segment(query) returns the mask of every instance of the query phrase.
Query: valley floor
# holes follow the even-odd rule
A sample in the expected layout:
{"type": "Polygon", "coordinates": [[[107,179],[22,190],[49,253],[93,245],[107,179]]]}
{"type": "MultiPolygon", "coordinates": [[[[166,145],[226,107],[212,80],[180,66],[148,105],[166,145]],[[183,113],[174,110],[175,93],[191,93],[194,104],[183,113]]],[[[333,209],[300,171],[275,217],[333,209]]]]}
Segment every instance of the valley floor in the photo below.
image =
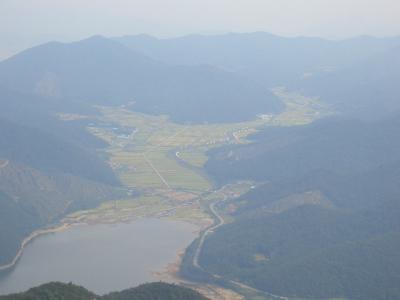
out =
{"type": "MultiPolygon", "coordinates": [[[[250,142],[245,138],[260,128],[268,126],[289,126],[306,124],[322,116],[322,110],[316,99],[309,99],[297,94],[289,93],[282,87],[274,91],[285,103],[287,108],[282,114],[275,116],[261,116],[252,121],[232,124],[205,124],[197,125],[172,123],[166,116],[152,116],[134,112],[124,107],[100,107],[101,116],[93,119],[87,128],[92,134],[106,141],[110,145],[103,154],[120,179],[127,192],[127,198],[104,203],[97,208],[68,215],[61,222],[61,228],[67,228],[75,224],[87,224],[129,222],[135,219],[148,217],[167,218],[184,221],[198,225],[200,242],[193,260],[194,267],[201,268],[198,261],[204,239],[227,221],[216,210],[216,204],[226,199],[238,197],[249,190],[255,184],[251,182],[239,182],[217,189],[204,172],[203,166],[207,160],[207,151],[219,146],[250,142]]],[[[162,280],[177,282],[193,287],[212,299],[242,299],[243,297],[236,292],[212,285],[197,284],[178,277],[177,273],[180,265],[180,258],[159,275],[162,280]]],[[[34,233],[23,242],[19,253],[10,265],[2,266],[3,269],[13,266],[20,256],[25,245],[39,235],[48,232],[45,230],[34,233]]],[[[69,115],[65,121],[74,121],[74,117],[69,115]]],[[[240,290],[248,288],[237,283],[240,290]]]]}

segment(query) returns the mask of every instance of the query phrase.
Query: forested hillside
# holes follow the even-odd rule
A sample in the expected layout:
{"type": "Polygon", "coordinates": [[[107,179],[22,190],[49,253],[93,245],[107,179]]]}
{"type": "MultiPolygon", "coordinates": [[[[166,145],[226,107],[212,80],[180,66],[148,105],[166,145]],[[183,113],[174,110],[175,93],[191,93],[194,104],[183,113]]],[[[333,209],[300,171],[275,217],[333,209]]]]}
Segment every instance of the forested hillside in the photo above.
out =
{"type": "Polygon", "coordinates": [[[16,123],[20,125],[43,131],[68,141],[90,149],[105,147],[106,143],[101,140],[96,138],[84,129],[89,121],[84,119],[80,121],[76,120],[73,122],[60,122],[59,114],[75,114],[79,113],[84,115],[93,116],[97,116],[97,110],[89,105],[70,99],[58,99],[40,96],[29,93],[19,92],[0,85],[0,105],[2,109],[0,111],[0,119],[10,122],[16,123]]]}
{"type": "Polygon", "coordinates": [[[200,261],[207,270],[233,280],[239,280],[258,289],[285,296],[318,299],[325,298],[368,299],[396,299],[400,297],[399,287],[400,259],[397,249],[400,244],[400,158],[398,152],[399,118],[395,116],[378,122],[364,122],[333,119],[298,128],[268,129],[254,136],[251,144],[216,150],[210,153],[212,157],[206,167],[220,182],[248,178],[252,178],[263,183],[246,194],[225,204],[222,208],[235,219],[232,223],[222,226],[206,240],[200,261]]]}
{"type": "Polygon", "coordinates": [[[213,272],[234,280],[238,279],[261,290],[287,296],[317,299],[341,297],[352,299],[398,299],[400,291],[397,284],[399,279],[400,257],[397,250],[400,240],[399,213],[399,204],[393,204],[379,211],[371,210],[348,213],[338,210],[321,208],[316,205],[304,205],[279,213],[260,212],[256,215],[240,218],[232,224],[224,226],[207,240],[201,260],[202,265],[213,272]]]}
{"type": "Polygon", "coordinates": [[[125,195],[115,187],[62,172],[44,172],[22,164],[2,160],[0,171],[0,242],[2,246],[0,250],[0,265],[8,264],[13,259],[20,247],[22,240],[28,236],[35,230],[58,221],[62,217],[71,212],[98,206],[101,202],[125,195]]]}
{"type": "Polygon", "coordinates": [[[364,60],[328,73],[319,74],[303,82],[299,89],[308,95],[317,96],[325,102],[330,104],[333,109],[340,112],[351,116],[369,120],[376,120],[392,114],[400,109],[399,97],[400,91],[399,83],[400,73],[400,44],[399,46],[388,49],[382,53],[378,53],[364,60]]]}
{"type": "MultiPolygon", "coordinates": [[[[21,246],[22,241],[34,231],[56,222],[68,213],[81,209],[85,209],[97,206],[104,201],[120,197],[125,194],[118,188],[119,182],[110,167],[99,157],[96,149],[107,146],[104,142],[95,138],[85,131],[84,124],[74,124],[62,121],[56,115],[63,106],[44,98],[26,94],[17,93],[5,88],[0,88],[0,147],[0,245],[0,266],[6,265],[12,261],[21,246]]],[[[84,108],[80,105],[68,111],[84,108]]]]}
{"type": "Polygon", "coordinates": [[[0,119],[0,157],[6,159],[28,165],[43,171],[56,172],[62,172],[110,184],[116,184],[117,180],[108,166],[98,158],[95,152],[75,143],[70,142],[59,135],[48,133],[42,130],[20,125],[12,122],[5,121],[0,119]]]}
{"type": "Polygon", "coordinates": [[[275,180],[289,178],[298,178],[312,172],[321,171],[330,171],[342,176],[366,171],[379,166],[400,161],[400,155],[398,151],[400,144],[400,131],[399,114],[381,121],[369,122],[339,118],[324,119],[310,125],[284,128],[271,128],[263,131],[250,138],[254,141],[254,143],[242,146],[237,146],[215,149],[210,152],[211,159],[206,163],[206,169],[218,181],[234,180],[250,178],[259,181],[275,180]]]}

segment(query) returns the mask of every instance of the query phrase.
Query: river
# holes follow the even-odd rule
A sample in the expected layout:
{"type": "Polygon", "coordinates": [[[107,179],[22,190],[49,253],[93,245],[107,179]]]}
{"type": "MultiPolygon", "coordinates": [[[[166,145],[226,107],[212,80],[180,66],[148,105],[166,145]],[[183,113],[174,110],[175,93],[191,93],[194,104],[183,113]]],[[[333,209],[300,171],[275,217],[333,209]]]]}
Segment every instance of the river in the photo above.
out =
{"type": "Polygon", "coordinates": [[[102,224],[75,226],[64,231],[44,235],[37,238],[27,245],[15,268],[0,277],[0,294],[19,292],[40,284],[51,281],[72,282],[84,286],[90,290],[99,294],[120,290],[136,286],[142,283],[158,280],[152,272],[162,271],[168,263],[176,261],[178,252],[187,247],[196,236],[197,227],[191,224],[169,220],[151,219],[140,219],[129,223],[106,225],[102,224]]]}

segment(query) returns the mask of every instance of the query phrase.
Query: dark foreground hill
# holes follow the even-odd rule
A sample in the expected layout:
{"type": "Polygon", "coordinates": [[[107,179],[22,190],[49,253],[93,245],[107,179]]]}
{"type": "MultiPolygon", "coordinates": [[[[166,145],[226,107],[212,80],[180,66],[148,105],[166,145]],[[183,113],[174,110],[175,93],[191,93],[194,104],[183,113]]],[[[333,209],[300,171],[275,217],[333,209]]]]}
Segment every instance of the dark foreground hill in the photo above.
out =
{"type": "Polygon", "coordinates": [[[50,283],[28,290],[27,292],[5,296],[0,296],[0,300],[92,300],[96,299],[101,300],[179,300],[208,300],[198,293],[190,289],[179,286],[158,282],[160,283],[154,283],[146,284],[119,292],[114,292],[104,296],[98,296],[82,287],[71,284],[56,283],[50,283]]]}

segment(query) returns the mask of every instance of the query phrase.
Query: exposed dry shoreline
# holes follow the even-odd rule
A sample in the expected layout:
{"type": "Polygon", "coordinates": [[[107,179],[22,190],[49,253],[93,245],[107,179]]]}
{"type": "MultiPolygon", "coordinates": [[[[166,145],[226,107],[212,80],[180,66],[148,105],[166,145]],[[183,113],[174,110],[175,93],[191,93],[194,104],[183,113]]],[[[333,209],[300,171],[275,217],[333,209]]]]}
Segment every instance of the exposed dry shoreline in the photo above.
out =
{"type": "MultiPolygon", "coordinates": [[[[199,284],[185,280],[178,275],[179,269],[186,249],[180,249],[176,255],[175,261],[168,264],[166,266],[163,270],[152,273],[155,278],[166,282],[178,284],[189,287],[196,290],[208,298],[214,300],[243,300],[244,298],[240,295],[232,291],[216,286],[199,284]]],[[[63,223],[55,227],[37,230],[33,232],[23,240],[17,253],[11,262],[5,265],[0,266],[0,271],[5,271],[14,267],[22,256],[23,252],[29,243],[33,242],[37,238],[46,234],[60,232],[75,226],[85,224],[83,223],[63,223]]],[[[199,229],[198,234],[200,231],[200,227],[199,229]]]]}
{"type": "Polygon", "coordinates": [[[160,280],[165,282],[177,284],[188,287],[195,290],[209,299],[214,300],[244,300],[243,296],[231,290],[214,285],[210,284],[201,284],[185,280],[178,275],[180,267],[185,252],[184,248],[183,250],[179,251],[174,262],[169,264],[161,271],[152,273],[154,277],[160,280]]]}

